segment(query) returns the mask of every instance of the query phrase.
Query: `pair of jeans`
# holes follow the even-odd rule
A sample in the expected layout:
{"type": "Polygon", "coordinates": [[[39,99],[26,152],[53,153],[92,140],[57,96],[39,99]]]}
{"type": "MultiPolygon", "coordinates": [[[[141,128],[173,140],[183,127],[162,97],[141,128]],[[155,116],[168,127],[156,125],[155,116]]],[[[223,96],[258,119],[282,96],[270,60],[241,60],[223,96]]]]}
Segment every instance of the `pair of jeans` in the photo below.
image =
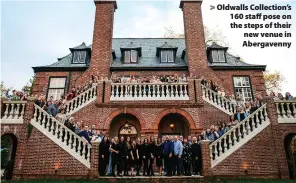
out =
{"type": "Polygon", "coordinates": [[[107,173],[109,176],[112,172],[112,162],[111,153],[110,153],[108,167],[107,173]]]}

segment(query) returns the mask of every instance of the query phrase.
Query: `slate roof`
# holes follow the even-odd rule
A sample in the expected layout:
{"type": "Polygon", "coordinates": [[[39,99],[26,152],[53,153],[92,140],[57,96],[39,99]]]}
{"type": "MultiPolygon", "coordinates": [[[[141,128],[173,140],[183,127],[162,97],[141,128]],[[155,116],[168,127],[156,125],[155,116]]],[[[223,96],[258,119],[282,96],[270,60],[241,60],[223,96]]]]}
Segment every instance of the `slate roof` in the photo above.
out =
{"type": "MultiPolygon", "coordinates": [[[[116,59],[112,60],[110,64],[110,70],[130,70],[157,69],[161,70],[162,68],[169,69],[183,70],[187,70],[188,68],[186,61],[182,57],[182,53],[186,50],[184,38],[113,38],[112,47],[116,55],[116,59]],[[142,56],[139,58],[138,63],[130,64],[123,63],[122,59],[121,48],[128,48],[132,41],[134,47],[141,47],[142,56]],[[159,59],[156,55],[157,49],[164,46],[167,47],[179,48],[176,51],[176,58],[175,63],[160,63],[159,59]]],[[[45,66],[33,67],[33,70],[36,72],[44,71],[81,70],[86,70],[89,66],[89,61],[85,64],[72,64],[72,52],[66,56],[59,58],[58,57],[58,61],[50,65],[45,66]]],[[[210,68],[217,69],[227,70],[228,69],[254,69],[265,70],[266,66],[264,65],[256,65],[250,64],[240,61],[239,57],[236,57],[228,53],[226,54],[227,62],[225,63],[208,63],[210,68]]],[[[80,45],[73,48],[78,49],[91,49],[91,45],[87,46],[83,43],[80,45]]],[[[210,46],[213,47],[226,48],[221,46],[216,44],[210,46]]]]}

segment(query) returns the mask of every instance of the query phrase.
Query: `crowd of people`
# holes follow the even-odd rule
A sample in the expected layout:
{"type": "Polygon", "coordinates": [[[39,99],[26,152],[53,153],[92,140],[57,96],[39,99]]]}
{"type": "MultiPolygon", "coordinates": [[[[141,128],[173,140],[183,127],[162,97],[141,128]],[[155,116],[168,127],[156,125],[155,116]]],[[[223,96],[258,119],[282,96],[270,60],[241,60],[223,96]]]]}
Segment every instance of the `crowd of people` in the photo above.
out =
{"type": "Polygon", "coordinates": [[[113,83],[183,83],[187,82],[187,78],[185,74],[184,74],[181,76],[177,75],[179,74],[169,75],[157,76],[147,77],[145,76],[136,78],[134,75],[130,75],[129,77],[125,77],[117,76],[116,74],[112,73],[111,78],[110,78],[113,83]]]}
{"type": "Polygon", "coordinates": [[[289,93],[291,92],[286,92],[284,97],[280,92],[276,94],[275,92],[271,91],[269,95],[271,98],[272,96],[275,101],[280,100],[293,100],[293,96],[289,93]]]}
{"type": "Polygon", "coordinates": [[[143,141],[139,138],[135,139],[120,137],[121,138],[115,137],[111,139],[107,136],[104,136],[99,146],[99,172],[100,176],[139,176],[142,168],[142,176],[153,176],[157,174],[154,171],[154,164],[156,164],[158,171],[158,175],[172,176],[176,175],[178,176],[182,175],[186,176],[197,175],[201,175],[202,171],[201,149],[200,140],[202,140],[202,136],[194,137],[188,136],[188,138],[184,138],[181,136],[164,136],[156,140],[152,135],[149,140],[145,137],[143,141]]]}

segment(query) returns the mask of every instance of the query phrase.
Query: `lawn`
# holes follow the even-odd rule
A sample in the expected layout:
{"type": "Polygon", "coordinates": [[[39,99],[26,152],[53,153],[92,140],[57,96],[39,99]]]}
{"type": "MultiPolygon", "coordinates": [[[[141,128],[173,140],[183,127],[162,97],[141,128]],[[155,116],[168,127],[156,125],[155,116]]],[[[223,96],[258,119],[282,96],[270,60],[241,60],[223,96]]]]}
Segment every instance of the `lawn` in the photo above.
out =
{"type": "MultiPolygon", "coordinates": [[[[164,183],[168,182],[173,183],[196,183],[200,182],[205,183],[217,183],[215,182],[224,183],[292,183],[296,182],[296,180],[277,180],[257,179],[215,179],[195,180],[178,180],[178,181],[162,179],[163,180],[157,180],[153,181],[149,180],[142,180],[142,182],[149,183],[164,183]]],[[[40,180],[28,180],[10,181],[6,181],[4,182],[11,183],[90,183],[94,182],[107,183],[111,182],[122,183],[130,182],[131,183],[139,183],[139,179],[131,180],[116,180],[115,182],[115,179],[105,180],[100,179],[94,180],[89,180],[85,179],[81,180],[56,180],[44,179],[40,180]]]]}

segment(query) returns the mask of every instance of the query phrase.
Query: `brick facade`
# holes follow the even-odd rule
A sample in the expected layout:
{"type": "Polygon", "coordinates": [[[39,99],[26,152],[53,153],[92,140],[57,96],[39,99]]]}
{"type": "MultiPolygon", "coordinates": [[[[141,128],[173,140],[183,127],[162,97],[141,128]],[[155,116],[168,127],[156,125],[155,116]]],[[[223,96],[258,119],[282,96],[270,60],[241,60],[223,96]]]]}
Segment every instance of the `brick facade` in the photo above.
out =
{"type": "MultiPolygon", "coordinates": [[[[179,128],[185,129],[182,135],[196,135],[219,121],[228,122],[230,117],[220,110],[203,101],[200,80],[194,79],[188,79],[189,101],[135,101],[115,102],[110,101],[111,91],[111,81],[99,81],[97,88],[97,99],[72,115],[76,121],[82,121],[84,125],[93,125],[108,135],[117,135],[119,129],[127,120],[136,127],[139,137],[152,136],[156,137],[162,133],[179,133],[179,128]],[[170,129],[169,124],[174,122],[178,130],[170,129]]],[[[204,176],[241,176],[279,178],[288,178],[288,169],[283,140],[288,134],[296,132],[296,124],[278,124],[276,112],[273,101],[268,100],[268,112],[271,124],[259,134],[212,169],[210,166],[209,141],[202,144],[204,176]],[[243,168],[247,165],[247,174],[243,168]]],[[[87,168],[40,132],[34,128],[29,138],[27,138],[27,127],[33,115],[33,102],[29,100],[25,112],[25,123],[21,125],[1,125],[1,135],[8,134],[14,134],[18,139],[17,153],[14,169],[14,178],[35,178],[46,177],[77,178],[96,177],[98,148],[95,144],[92,149],[91,162],[91,169],[87,168]],[[54,171],[58,167],[57,173],[54,171]]],[[[114,71],[115,75],[122,76],[134,75],[147,77],[178,74],[179,75],[185,74],[195,77],[205,76],[208,80],[212,80],[216,82],[232,95],[234,91],[232,76],[250,76],[254,96],[258,94],[265,95],[264,81],[262,71],[250,70],[212,70],[208,66],[201,13],[201,1],[182,1],[181,6],[183,11],[188,67],[188,71],[167,71],[163,70],[157,71],[114,71]]],[[[86,71],[60,72],[36,72],[33,95],[47,95],[49,77],[67,77],[66,91],[73,86],[84,85],[89,81],[91,75],[110,76],[110,63],[112,59],[112,44],[113,22],[116,5],[114,1],[106,1],[100,0],[95,2],[96,10],[91,60],[91,65],[86,71]]]]}

